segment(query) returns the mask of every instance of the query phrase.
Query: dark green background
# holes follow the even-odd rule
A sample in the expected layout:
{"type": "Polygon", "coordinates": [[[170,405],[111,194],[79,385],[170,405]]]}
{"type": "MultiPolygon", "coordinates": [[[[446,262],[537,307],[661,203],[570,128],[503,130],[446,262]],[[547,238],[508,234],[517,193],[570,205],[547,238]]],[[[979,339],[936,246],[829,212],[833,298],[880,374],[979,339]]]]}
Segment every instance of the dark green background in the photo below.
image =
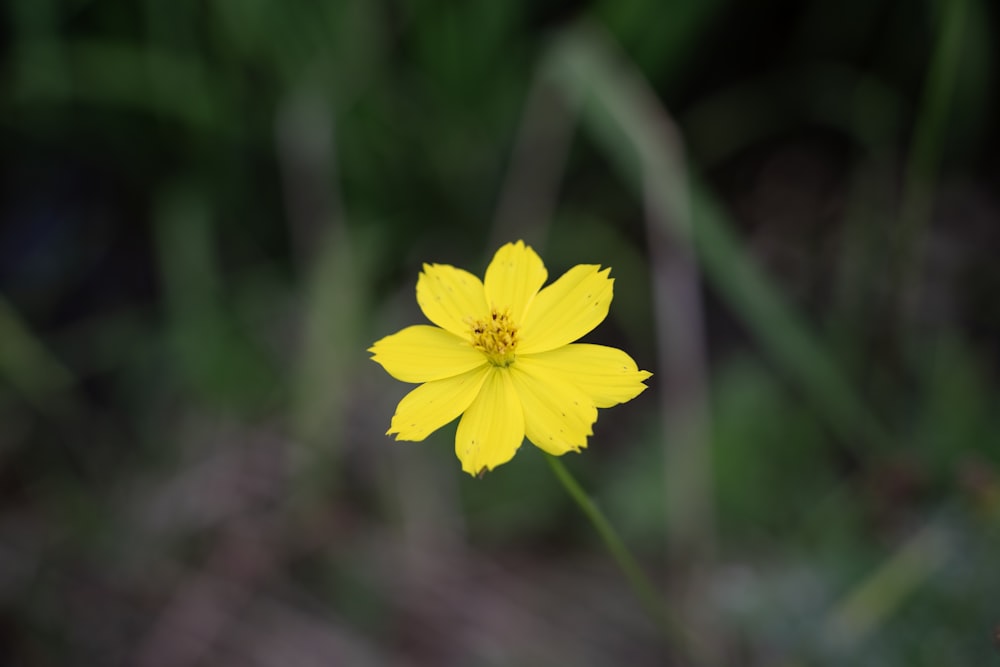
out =
{"type": "Polygon", "coordinates": [[[1000,264],[996,8],[985,0],[756,2],[624,0],[586,3],[195,0],[8,0],[0,18],[0,665],[657,665],[670,654],[601,544],[531,446],[481,481],[464,476],[452,451],[453,425],[420,443],[395,443],[382,435],[405,387],[366,359],[371,341],[421,319],[412,292],[422,262],[447,262],[480,274],[498,245],[522,237],[540,251],[553,277],[579,262],[611,266],[616,282],[611,317],[586,339],[622,347],[655,374],[645,394],[600,416],[587,452],[564,460],[632,546],[669,606],[730,665],[984,665],[995,659],[1000,531],[1000,264]]]}

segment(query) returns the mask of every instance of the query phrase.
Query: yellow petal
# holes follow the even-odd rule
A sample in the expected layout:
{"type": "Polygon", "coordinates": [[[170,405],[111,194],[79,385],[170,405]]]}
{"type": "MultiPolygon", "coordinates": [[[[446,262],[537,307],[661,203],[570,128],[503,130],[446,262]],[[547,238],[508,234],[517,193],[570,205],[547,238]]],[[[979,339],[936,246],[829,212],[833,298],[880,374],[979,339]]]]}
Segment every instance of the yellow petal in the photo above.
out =
{"type": "Polygon", "coordinates": [[[487,364],[487,359],[482,353],[473,348],[469,342],[442,329],[427,325],[414,325],[377,341],[368,351],[373,354],[372,359],[383,366],[390,375],[399,380],[406,382],[422,383],[455,376],[487,364]]]}
{"type": "Polygon", "coordinates": [[[523,406],[526,437],[534,444],[552,455],[561,455],[569,451],[578,451],[587,446],[587,437],[592,434],[592,426],[597,418],[597,410],[590,398],[582,391],[555,374],[527,359],[521,358],[511,368],[511,376],[523,406]]]}
{"type": "Polygon", "coordinates": [[[419,386],[404,397],[397,407],[387,435],[396,434],[396,440],[420,441],[426,438],[429,434],[452,421],[465,411],[478,394],[489,370],[486,365],[457,376],[426,383],[419,386]]]}
{"type": "Polygon", "coordinates": [[[468,272],[449,265],[433,264],[425,264],[418,279],[416,291],[418,304],[426,317],[432,322],[452,333],[466,338],[470,336],[471,321],[485,316],[489,311],[482,282],[478,277],[468,272]]]}
{"type": "Polygon", "coordinates": [[[508,369],[491,367],[479,393],[465,412],[459,423],[456,434],[456,453],[462,464],[463,470],[474,476],[509,461],[514,455],[524,439],[524,419],[521,403],[513,386],[508,369]]]}
{"type": "Polygon", "coordinates": [[[515,365],[531,368],[531,372],[536,375],[543,373],[561,378],[584,392],[598,408],[605,408],[632,400],[647,387],[642,382],[653,375],[646,371],[639,370],[634,360],[622,350],[606,346],[589,344],[572,344],[539,354],[519,355],[515,365]]]}
{"type": "Polygon", "coordinates": [[[599,270],[598,265],[577,265],[539,293],[535,298],[521,326],[521,341],[518,347],[518,354],[529,354],[551,350],[575,341],[596,327],[607,315],[613,295],[613,280],[608,277],[610,269],[599,270]]]}
{"type": "Polygon", "coordinates": [[[547,272],[542,261],[532,248],[520,241],[504,245],[497,251],[486,272],[484,284],[486,297],[491,308],[510,309],[510,315],[516,325],[520,323],[527,307],[543,285],[547,277],[547,272]]]}

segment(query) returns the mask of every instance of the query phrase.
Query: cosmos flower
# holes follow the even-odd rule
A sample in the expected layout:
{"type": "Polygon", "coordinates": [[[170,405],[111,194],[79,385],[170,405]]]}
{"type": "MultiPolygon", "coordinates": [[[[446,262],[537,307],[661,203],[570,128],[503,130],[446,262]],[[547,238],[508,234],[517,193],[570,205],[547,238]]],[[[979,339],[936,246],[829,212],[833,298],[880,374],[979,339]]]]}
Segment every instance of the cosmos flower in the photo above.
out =
{"type": "Polygon", "coordinates": [[[617,348],[574,342],[606,319],[613,294],[613,279],[597,265],[576,265],[544,289],[548,271],[534,250],[520,241],[501,246],[488,267],[484,280],[451,265],[425,264],[416,285],[417,302],[432,325],[414,325],[379,340],[368,350],[391,376],[404,382],[421,384],[400,400],[388,431],[399,440],[420,441],[460,416],[454,447],[464,471],[477,476],[511,460],[525,438],[541,449],[556,456],[586,448],[598,410],[629,401],[643,391],[650,372],[640,370],[630,356],[617,348]]]}

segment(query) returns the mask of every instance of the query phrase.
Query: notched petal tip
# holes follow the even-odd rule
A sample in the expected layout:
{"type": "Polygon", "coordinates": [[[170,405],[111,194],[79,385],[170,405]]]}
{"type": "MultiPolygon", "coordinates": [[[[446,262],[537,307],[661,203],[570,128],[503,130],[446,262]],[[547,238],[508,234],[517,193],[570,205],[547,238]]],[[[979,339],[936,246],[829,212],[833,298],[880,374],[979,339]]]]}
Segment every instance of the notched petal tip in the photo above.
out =
{"type": "Polygon", "coordinates": [[[417,437],[404,434],[402,430],[391,426],[390,429],[386,431],[386,436],[391,436],[394,441],[399,442],[420,442],[426,439],[428,434],[417,437]]]}
{"type": "Polygon", "coordinates": [[[508,370],[494,370],[488,373],[477,396],[465,411],[456,429],[455,450],[465,472],[476,476],[484,467],[490,470],[511,460],[520,447],[525,436],[523,411],[520,398],[510,379],[508,370]]]}
{"type": "Polygon", "coordinates": [[[471,476],[478,480],[484,479],[487,474],[493,472],[498,467],[507,462],[502,462],[500,463],[483,465],[477,472],[474,467],[471,467],[463,464],[462,470],[471,476]]]}
{"type": "Polygon", "coordinates": [[[478,394],[482,384],[488,374],[488,369],[484,366],[461,375],[423,384],[413,390],[401,399],[397,407],[390,426],[390,433],[398,433],[396,440],[415,441],[423,441],[432,433],[455,419],[464,412],[478,394]]]}
{"type": "Polygon", "coordinates": [[[523,368],[536,367],[535,372],[559,376],[585,393],[598,408],[607,408],[633,399],[648,387],[643,382],[654,375],[648,371],[639,370],[635,361],[625,352],[617,348],[583,343],[577,343],[541,354],[524,356],[521,361],[523,368]]]}
{"type": "Polygon", "coordinates": [[[579,264],[568,270],[558,279],[540,291],[534,300],[523,325],[521,346],[518,350],[522,353],[539,353],[566,345],[584,336],[606,318],[613,298],[613,279],[609,278],[610,268],[601,269],[599,264],[579,264]]]}

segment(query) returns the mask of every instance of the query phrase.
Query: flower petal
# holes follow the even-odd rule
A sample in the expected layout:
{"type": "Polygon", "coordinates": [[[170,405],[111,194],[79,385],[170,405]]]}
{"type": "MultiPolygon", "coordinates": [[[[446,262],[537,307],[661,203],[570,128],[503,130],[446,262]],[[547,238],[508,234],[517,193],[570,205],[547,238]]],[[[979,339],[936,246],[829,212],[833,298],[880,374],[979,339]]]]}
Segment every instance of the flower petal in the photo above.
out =
{"type": "Polygon", "coordinates": [[[427,325],[413,325],[378,341],[367,350],[373,354],[372,359],[383,366],[392,377],[405,382],[428,382],[458,375],[488,363],[484,355],[472,347],[469,342],[442,329],[427,325]]]}
{"type": "Polygon", "coordinates": [[[531,368],[533,374],[546,374],[550,376],[558,376],[583,391],[598,408],[605,408],[632,400],[647,387],[642,382],[653,375],[646,371],[639,370],[634,360],[625,352],[616,348],[590,344],[571,344],[542,353],[518,357],[516,365],[531,368]]]}
{"type": "Polygon", "coordinates": [[[552,372],[528,359],[520,358],[511,368],[511,376],[523,406],[526,436],[534,444],[548,453],[559,456],[569,451],[578,451],[587,446],[587,437],[592,434],[592,426],[597,418],[597,410],[592,400],[582,391],[552,372]]]}
{"type": "Polygon", "coordinates": [[[396,433],[396,440],[419,441],[424,440],[429,434],[452,421],[465,411],[478,394],[488,373],[488,366],[484,366],[456,376],[422,384],[405,396],[398,404],[387,436],[396,433]]]}
{"type": "Polygon", "coordinates": [[[509,307],[511,317],[515,323],[520,323],[527,308],[547,278],[547,272],[541,259],[530,246],[527,246],[521,241],[504,245],[497,251],[486,272],[484,282],[486,299],[490,308],[504,309],[509,307]]]}
{"type": "Polygon", "coordinates": [[[524,419],[521,403],[515,390],[508,370],[492,367],[485,380],[478,395],[465,412],[459,423],[456,434],[456,453],[461,462],[464,471],[475,476],[509,461],[514,455],[524,439],[524,419]]]}
{"type": "Polygon", "coordinates": [[[529,354],[551,350],[575,341],[596,327],[607,315],[613,295],[613,280],[608,277],[610,269],[599,270],[599,265],[577,265],[539,293],[535,298],[521,326],[521,341],[518,348],[519,354],[529,354]]]}
{"type": "Polygon", "coordinates": [[[478,319],[484,317],[489,311],[482,282],[478,277],[468,272],[449,265],[437,264],[424,264],[423,270],[418,279],[416,290],[418,304],[426,317],[435,324],[463,338],[469,338],[471,325],[470,319],[478,319]]]}

